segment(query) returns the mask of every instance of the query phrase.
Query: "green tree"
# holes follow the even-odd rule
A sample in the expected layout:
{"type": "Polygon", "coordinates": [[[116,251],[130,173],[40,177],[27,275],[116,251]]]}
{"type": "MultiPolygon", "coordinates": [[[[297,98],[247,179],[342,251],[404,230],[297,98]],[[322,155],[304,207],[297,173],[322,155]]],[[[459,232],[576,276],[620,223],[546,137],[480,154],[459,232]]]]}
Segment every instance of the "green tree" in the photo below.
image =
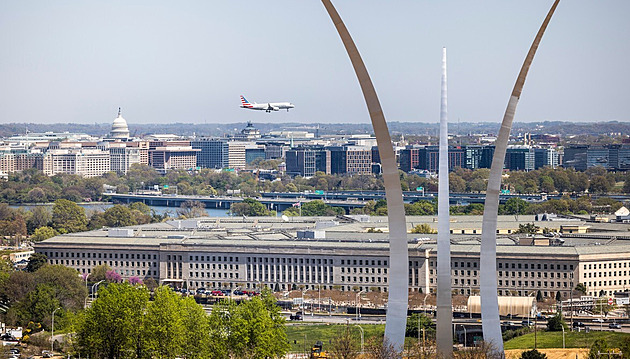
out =
{"type": "Polygon", "coordinates": [[[48,225],[52,219],[51,211],[44,206],[35,206],[30,210],[31,214],[27,221],[27,227],[28,233],[33,233],[37,229],[48,225]]]}
{"type": "Polygon", "coordinates": [[[111,271],[113,269],[106,264],[102,264],[94,267],[90,273],[89,276],[90,281],[95,282],[106,280],[106,276],[107,272],[111,271]]]}
{"type": "Polygon", "coordinates": [[[575,288],[575,290],[581,293],[583,294],[581,295],[586,295],[586,294],[588,290],[585,284],[583,283],[578,283],[575,288]]]}
{"type": "Polygon", "coordinates": [[[522,214],[526,214],[529,206],[529,203],[522,199],[518,197],[512,197],[506,201],[505,205],[503,205],[501,209],[502,209],[501,214],[507,214],[511,215],[522,214]]]}
{"type": "Polygon", "coordinates": [[[154,300],[149,303],[146,313],[145,322],[145,337],[147,349],[157,358],[176,358],[182,350],[184,343],[185,329],[182,322],[182,312],[180,300],[180,296],[172,291],[170,287],[166,286],[161,286],[156,289],[154,293],[154,300]]]}
{"type": "Polygon", "coordinates": [[[513,233],[522,234],[535,234],[539,232],[540,228],[533,223],[528,223],[526,224],[519,224],[519,228],[513,233]]]}
{"type": "Polygon", "coordinates": [[[60,234],[57,231],[50,227],[46,226],[38,228],[37,228],[30,237],[31,241],[35,242],[39,242],[49,238],[55,237],[56,236],[60,234]]]}
{"type": "Polygon", "coordinates": [[[343,209],[339,207],[332,207],[326,204],[321,200],[313,200],[313,201],[302,203],[302,207],[301,211],[303,216],[333,216],[345,213],[343,209]]]}
{"type": "Polygon", "coordinates": [[[613,184],[611,184],[607,177],[606,177],[602,175],[598,176],[594,176],[590,181],[589,188],[589,192],[594,193],[601,194],[610,192],[612,188],[613,184]]]}
{"type": "Polygon", "coordinates": [[[83,231],[87,230],[87,219],[84,208],[81,207],[75,203],[64,199],[58,199],[54,204],[52,214],[52,227],[60,233],[71,233],[83,231]]]}
{"type": "Polygon", "coordinates": [[[421,223],[423,224],[418,224],[411,229],[411,233],[418,234],[433,234],[438,232],[429,225],[425,223],[421,223]]]}
{"type": "Polygon", "coordinates": [[[525,352],[521,353],[520,359],[545,359],[547,358],[546,354],[542,353],[541,353],[535,349],[534,349],[527,351],[523,351],[525,352]]]}
{"type": "Polygon", "coordinates": [[[419,335],[419,331],[423,330],[428,331],[433,331],[432,323],[431,319],[422,313],[414,313],[409,317],[407,319],[405,336],[410,337],[417,338],[419,335]]]}
{"type": "Polygon", "coordinates": [[[425,200],[421,200],[410,204],[405,204],[405,209],[406,215],[433,215],[437,213],[437,209],[433,203],[425,200]]]}
{"type": "Polygon", "coordinates": [[[186,297],[181,300],[181,320],[184,332],[184,337],[182,355],[185,358],[195,359],[200,358],[207,358],[210,351],[210,325],[209,318],[202,306],[196,303],[193,297],[186,297]]]}
{"type": "Polygon", "coordinates": [[[31,272],[31,273],[36,271],[42,267],[47,264],[47,257],[44,255],[40,253],[33,253],[30,257],[27,265],[25,269],[27,272],[31,272]]]}
{"type": "Polygon", "coordinates": [[[129,207],[122,205],[114,205],[106,210],[103,214],[103,218],[106,226],[111,227],[122,227],[134,225],[136,224],[132,212],[129,207]]]}
{"type": "Polygon", "coordinates": [[[566,329],[567,327],[564,319],[561,313],[557,313],[556,315],[549,319],[547,323],[547,327],[548,331],[560,331],[564,328],[566,329]]]}
{"type": "Polygon", "coordinates": [[[596,339],[591,346],[588,355],[587,359],[599,359],[601,358],[600,353],[607,353],[610,349],[606,340],[604,339],[596,339]]]}
{"type": "Polygon", "coordinates": [[[271,215],[271,211],[267,210],[267,209],[263,204],[256,200],[251,198],[246,198],[240,203],[236,203],[231,206],[231,212],[237,215],[254,216],[267,216],[271,215]]]}
{"type": "Polygon", "coordinates": [[[113,283],[99,291],[99,296],[86,311],[77,327],[77,343],[83,356],[89,356],[95,358],[119,358],[128,357],[130,353],[136,353],[137,358],[150,357],[146,353],[146,348],[143,336],[145,323],[144,313],[148,304],[149,294],[145,287],[136,287],[126,283],[113,283]]]}

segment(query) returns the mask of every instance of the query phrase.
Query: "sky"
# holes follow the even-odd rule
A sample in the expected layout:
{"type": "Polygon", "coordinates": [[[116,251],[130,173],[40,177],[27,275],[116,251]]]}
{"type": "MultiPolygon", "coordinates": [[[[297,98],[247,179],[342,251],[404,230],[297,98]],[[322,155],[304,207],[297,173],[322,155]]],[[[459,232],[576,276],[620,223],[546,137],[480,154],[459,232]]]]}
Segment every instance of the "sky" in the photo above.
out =
{"type": "MultiPolygon", "coordinates": [[[[7,0],[0,3],[0,123],[106,123],[114,120],[119,105],[130,126],[136,123],[230,123],[235,122],[368,123],[369,115],[347,54],[320,0],[227,1],[97,0],[7,0]],[[241,93],[250,101],[265,102],[291,101],[296,107],[292,111],[268,113],[238,108],[241,93]]],[[[332,0],[356,42],[371,75],[388,121],[439,122],[441,59],[442,46],[448,49],[449,121],[500,122],[521,64],[553,1],[461,0],[332,0]]],[[[530,71],[514,121],[627,121],[630,44],[630,0],[563,0],[559,6],[547,30],[530,71]]]]}

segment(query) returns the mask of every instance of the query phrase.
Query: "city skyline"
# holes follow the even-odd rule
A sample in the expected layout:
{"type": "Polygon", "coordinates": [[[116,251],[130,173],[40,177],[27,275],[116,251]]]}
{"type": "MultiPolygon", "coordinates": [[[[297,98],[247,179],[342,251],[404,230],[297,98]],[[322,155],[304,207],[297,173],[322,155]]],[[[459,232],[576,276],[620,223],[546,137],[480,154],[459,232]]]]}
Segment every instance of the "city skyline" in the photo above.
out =
{"type": "MultiPolygon", "coordinates": [[[[0,61],[0,75],[5,79],[0,86],[0,123],[109,123],[119,105],[132,123],[174,123],[279,122],[366,123],[370,121],[348,63],[319,3],[277,2],[273,8],[250,2],[230,4],[203,4],[195,2],[175,5],[162,2],[87,4],[71,1],[61,4],[36,4],[7,3],[0,5],[0,42],[8,53],[0,61]],[[257,100],[289,100],[297,106],[289,113],[248,113],[238,107],[240,93],[257,100]]],[[[358,42],[390,120],[429,123],[438,121],[439,82],[437,54],[444,44],[451,52],[451,119],[499,123],[515,70],[526,54],[523,49],[506,41],[511,36],[515,44],[528,43],[540,20],[537,16],[550,6],[549,0],[517,5],[488,0],[480,10],[479,5],[460,2],[437,4],[404,2],[394,5],[369,1],[359,8],[344,0],[337,5],[358,42]],[[373,26],[379,13],[388,20],[380,26],[373,26]],[[431,33],[440,23],[445,30],[440,34],[431,33]],[[506,29],[497,34],[492,28],[506,29]]],[[[622,63],[630,47],[623,37],[630,27],[622,18],[630,4],[618,0],[605,6],[584,1],[560,4],[561,10],[545,40],[550,49],[538,57],[520,106],[517,122],[552,120],[589,121],[624,120],[622,84],[628,80],[630,72],[622,63]]]]}

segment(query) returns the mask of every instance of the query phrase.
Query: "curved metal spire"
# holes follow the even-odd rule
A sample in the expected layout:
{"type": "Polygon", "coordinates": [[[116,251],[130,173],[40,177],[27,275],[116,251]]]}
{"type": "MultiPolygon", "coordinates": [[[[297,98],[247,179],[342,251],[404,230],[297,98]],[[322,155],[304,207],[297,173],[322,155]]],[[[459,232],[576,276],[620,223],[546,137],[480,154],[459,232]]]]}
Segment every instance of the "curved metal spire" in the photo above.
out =
{"type": "Polygon", "coordinates": [[[357,48],[342,20],[330,0],[321,0],[339,34],[351,61],[366,102],[375,134],[382,165],[388,212],[389,237],[390,249],[389,272],[389,290],[386,322],[385,337],[398,349],[403,349],[408,305],[408,257],[407,230],[402,192],[397,164],[387,124],[379,101],[370,77],[357,48]]]}
{"type": "Polygon", "coordinates": [[[530,48],[519,74],[508,104],[495,145],[495,150],[491,167],[486,194],[482,228],[480,262],[480,289],[481,303],[482,325],[484,340],[494,346],[497,352],[503,353],[503,343],[499,318],[496,267],[496,231],[501,178],[509,136],[517,105],[530,67],[544,33],[560,0],[555,0],[540,28],[530,48]]]}
{"type": "Polygon", "coordinates": [[[437,350],[443,358],[452,358],[453,354],[452,308],[451,275],[450,230],[449,199],[448,142],[447,107],[447,77],[446,48],[443,48],[442,59],[441,95],[440,118],[439,163],[438,227],[437,248],[437,315],[436,332],[437,350]]]}

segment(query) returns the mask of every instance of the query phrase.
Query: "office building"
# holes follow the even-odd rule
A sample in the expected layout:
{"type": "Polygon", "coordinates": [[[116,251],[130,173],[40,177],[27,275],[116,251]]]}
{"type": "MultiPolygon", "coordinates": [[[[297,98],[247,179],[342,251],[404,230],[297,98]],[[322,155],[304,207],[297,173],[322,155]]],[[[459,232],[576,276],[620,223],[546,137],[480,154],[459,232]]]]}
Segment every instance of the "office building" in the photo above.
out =
{"type": "Polygon", "coordinates": [[[192,148],[200,150],[197,154],[197,166],[203,168],[209,168],[220,169],[229,167],[229,147],[227,141],[223,139],[216,139],[207,138],[191,141],[192,148]]]}

